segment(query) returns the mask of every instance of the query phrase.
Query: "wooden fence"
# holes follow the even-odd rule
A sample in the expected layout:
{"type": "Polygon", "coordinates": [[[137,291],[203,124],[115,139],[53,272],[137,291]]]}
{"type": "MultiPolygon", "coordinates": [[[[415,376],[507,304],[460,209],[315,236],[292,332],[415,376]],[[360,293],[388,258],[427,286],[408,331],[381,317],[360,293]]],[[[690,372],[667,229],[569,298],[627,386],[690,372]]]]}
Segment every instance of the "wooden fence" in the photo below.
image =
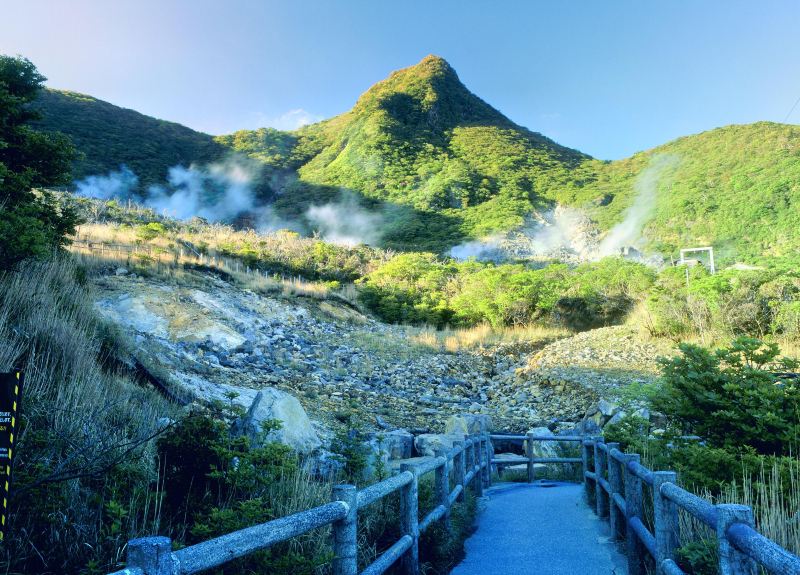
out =
{"type": "Polygon", "coordinates": [[[402,536],[361,573],[361,575],[380,575],[400,560],[403,574],[415,575],[419,573],[419,535],[439,520],[449,527],[449,514],[453,503],[464,500],[466,489],[471,488],[477,496],[482,496],[484,488],[490,485],[491,442],[487,434],[478,434],[457,442],[451,450],[437,450],[436,456],[417,464],[403,464],[399,474],[360,490],[352,485],[337,485],[333,491],[333,501],[328,504],[238,531],[173,552],[168,537],[149,537],[132,540],[128,543],[126,568],[111,575],[189,575],[217,567],[237,558],[261,550],[323,526],[332,525],[334,557],[332,575],[354,575],[358,574],[357,557],[358,510],[396,492],[400,491],[400,519],[402,536]],[[420,520],[419,515],[418,483],[421,476],[434,472],[436,507],[420,520]]]}
{"type": "Polygon", "coordinates": [[[399,474],[360,490],[351,484],[334,486],[332,501],[328,504],[238,531],[173,552],[168,537],[147,537],[130,541],[127,550],[127,568],[110,575],[188,575],[202,572],[324,526],[332,524],[334,557],[332,575],[358,575],[357,528],[359,510],[399,490],[401,537],[359,575],[381,575],[399,560],[403,575],[419,575],[418,537],[437,521],[449,526],[449,511],[455,502],[463,500],[466,489],[471,488],[478,497],[491,483],[491,468],[526,464],[528,482],[535,481],[535,464],[581,464],[586,500],[600,518],[609,520],[614,538],[624,540],[629,575],[646,575],[651,558],[657,575],[685,575],[674,560],[680,541],[679,508],[684,510],[716,532],[720,575],[754,575],[758,564],[774,575],[800,574],[800,559],[756,531],[751,508],[741,505],[713,504],[677,486],[675,473],[671,471],[651,471],[640,464],[640,455],[620,452],[618,444],[581,436],[540,436],[530,433],[524,435],[478,434],[455,443],[451,451],[437,450],[436,456],[417,464],[403,464],[399,474]],[[574,442],[581,446],[581,458],[535,457],[534,443],[547,442],[574,442]],[[418,482],[421,476],[434,472],[436,507],[419,520],[418,482]],[[493,441],[524,442],[525,456],[509,460],[493,458],[493,441]],[[652,515],[644,496],[646,484],[652,489],[652,515]],[[652,516],[652,530],[649,526],[648,516],[652,516]]]}
{"type": "Polygon", "coordinates": [[[753,529],[753,514],[750,508],[742,505],[722,504],[714,505],[676,485],[676,474],[672,471],[651,471],[640,464],[640,455],[622,453],[617,443],[605,443],[601,437],[584,440],[582,455],[586,498],[599,517],[609,520],[614,538],[624,538],[629,575],[645,575],[650,556],[658,575],[680,575],[684,573],[675,562],[675,555],[680,543],[679,509],[684,510],[716,532],[719,560],[719,574],[724,575],[754,575],[757,565],[776,575],[800,574],[800,559],[753,529]],[[646,508],[650,502],[644,499],[644,485],[649,486],[652,496],[652,531],[648,526],[646,508]]]}

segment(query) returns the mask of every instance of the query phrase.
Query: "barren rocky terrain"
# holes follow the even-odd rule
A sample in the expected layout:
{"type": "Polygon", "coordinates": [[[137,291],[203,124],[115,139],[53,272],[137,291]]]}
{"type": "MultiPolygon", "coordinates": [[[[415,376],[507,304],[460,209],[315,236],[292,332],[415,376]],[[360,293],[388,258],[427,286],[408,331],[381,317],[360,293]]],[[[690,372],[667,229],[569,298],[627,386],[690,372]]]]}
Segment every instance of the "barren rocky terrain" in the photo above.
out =
{"type": "Polygon", "coordinates": [[[336,429],[356,424],[375,431],[405,429],[417,434],[442,432],[450,415],[469,413],[490,416],[494,429],[518,432],[545,426],[555,431],[574,428],[600,400],[614,404],[627,385],[653,381],[656,368],[655,358],[671,351],[664,343],[643,341],[640,334],[626,327],[608,327],[549,342],[545,340],[452,351],[419,340],[414,329],[381,323],[338,301],[261,294],[242,288],[214,273],[188,272],[178,281],[155,277],[141,277],[120,267],[98,278],[96,308],[130,340],[138,360],[171,391],[191,403],[234,402],[262,417],[277,417],[285,421],[280,438],[308,453],[327,443],[336,429]]]}

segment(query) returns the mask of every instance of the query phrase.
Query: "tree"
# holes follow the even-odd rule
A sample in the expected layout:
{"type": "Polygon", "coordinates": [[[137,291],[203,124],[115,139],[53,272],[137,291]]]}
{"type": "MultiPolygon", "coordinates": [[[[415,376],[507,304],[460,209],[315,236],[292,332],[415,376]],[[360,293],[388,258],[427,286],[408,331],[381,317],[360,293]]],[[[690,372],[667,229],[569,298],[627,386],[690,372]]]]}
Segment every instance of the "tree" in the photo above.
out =
{"type": "Polygon", "coordinates": [[[0,55],[0,270],[9,270],[25,258],[45,256],[66,243],[78,222],[77,214],[70,207],[57,205],[49,192],[34,189],[40,187],[66,184],[70,181],[71,163],[75,153],[71,141],[62,134],[38,132],[28,124],[39,116],[29,108],[46,80],[26,58],[0,55]]]}

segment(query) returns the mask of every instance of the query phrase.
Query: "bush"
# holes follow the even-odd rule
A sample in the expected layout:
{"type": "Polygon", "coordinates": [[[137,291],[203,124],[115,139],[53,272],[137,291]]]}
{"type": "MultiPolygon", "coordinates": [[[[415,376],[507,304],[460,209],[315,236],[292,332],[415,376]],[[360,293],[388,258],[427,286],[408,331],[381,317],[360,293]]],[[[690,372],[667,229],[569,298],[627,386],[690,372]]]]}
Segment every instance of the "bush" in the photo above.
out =
{"type": "Polygon", "coordinates": [[[740,337],[729,347],[712,352],[690,344],[681,344],[681,356],[663,360],[663,386],[653,399],[654,407],[668,416],[672,424],[685,432],[699,435],[715,447],[735,448],[744,444],[752,447],[761,454],[786,454],[796,443],[800,429],[798,406],[800,391],[794,382],[783,380],[767,369],[771,365],[777,365],[785,371],[794,367],[797,363],[780,358],[777,345],[764,343],[757,339],[740,337]]]}

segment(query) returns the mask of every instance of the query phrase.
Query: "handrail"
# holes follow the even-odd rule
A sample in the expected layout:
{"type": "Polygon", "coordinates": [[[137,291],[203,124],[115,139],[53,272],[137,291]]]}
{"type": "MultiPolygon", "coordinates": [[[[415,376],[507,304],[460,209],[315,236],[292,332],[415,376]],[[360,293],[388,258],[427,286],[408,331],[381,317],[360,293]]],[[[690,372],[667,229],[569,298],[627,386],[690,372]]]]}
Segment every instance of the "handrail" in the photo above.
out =
{"type": "Polygon", "coordinates": [[[609,517],[614,537],[625,535],[629,575],[645,575],[645,554],[654,557],[657,575],[685,575],[675,561],[680,529],[678,509],[682,509],[716,531],[718,538],[719,567],[721,575],[735,575],[752,572],[756,563],[774,574],[800,573],[800,558],[781,547],[754,529],[752,511],[746,506],[721,504],[715,505],[676,485],[676,473],[666,471],[654,472],[641,464],[639,455],[622,453],[617,444],[606,444],[602,438],[589,438],[582,442],[582,454],[585,494],[589,503],[600,517],[609,517]],[[654,531],[650,531],[644,521],[643,484],[651,486],[654,517],[654,531]]]}
{"type": "Polygon", "coordinates": [[[449,530],[450,508],[463,498],[469,486],[479,497],[490,482],[491,439],[487,433],[465,437],[449,451],[438,450],[435,456],[416,464],[404,464],[398,474],[359,490],[351,485],[334,486],[333,501],[321,506],[234,532],[173,552],[170,539],[166,537],[149,537],[128,541],[127,567],[113,575],[190,575],[218,567],[232,560],[269,547],[326,525],[332,525],[334,549],[333,575],[357,575],[357,523],[359,510],[395,492],[400,491],[402,536],[363,571],[362,575],[381,575],[399,560],[403,560],[403,572],[407,574],[418,573],[418,547],[420,534],[436,522],[443,521],[449,530]],[[437,504],[422,520],[418,520],[418,482],[420,477],[435,471],[437,504]],[[457,484],[449,490],[449,475],[452,470],[457,484]]]}
{"type": "Polygon", "coordinates": [[[749,556],[768,569],[771,573],[800,573],[800,557],[793,555],[749,526],[743,523],[735,523],[727,529],[727,537],[738,549],[749,556]]]}
{"type": "Polygon", "coordinates": [[[213,568],[258,550],[265,549],[275,544],[344,518],[349,510],[348,504],[339,501],[335,501],[322,506],[231,533],[182,549],[172,554],[180,565],[180,575],[188,575],[213,568]]]}
{"type": "MultiPolygon", "coordinates": [[[[535,435],[531,438],[535,441],[545,441],[568,442],[580,442],[586,439],[582,436],[541,436],[535,435]]],[[[489,439],[512,440],[527,440],[529,435],[514,435],[490,434],[489,439]]]]}
{"type": "Polygon", "coordinates": [[[665,483],[660,488],[660,494],[673,502],[710,527],[715,528],[718,520],[718,514],[713,504],[683,489],[672,483],[665,483]]]}
{"type": "Polygon", "coordinates": [[[375,484],[369,486],[363,489],[358,492],[357,501],[358,509],[361,509],[401,488],[409,483],[413,480],[413,474],[406,471],[375,484]]]}
{"type": "Polygon", "coordinates": [[[490,435],[485,433],[458,440],[449,451],[437,450],[436,455],[416,464],[404,464],[398,474],[360,490],[348,484],[334,487],[333,501],[318,507],[231,533],[173,552],[170,539],[165,537],[149,537],[128,542],[128,567],[111,575],[189,575],[217,567],[231,560],[269,547],[320,527],[332,525],[334,548],[333,575],[357,575],[357,523],[359,510],[395,492],[400,492],[401,537],[360,574],[381,575],[398,561],[402,561],[402,574],[411,575],[419,571],[419,536],[435,523],[442,521],[449,530],[450,508],[464,499],[468,486],[479,496],[491,482],[491,468],[517,464],[527,464],[529,481],[534,481],[534,463],[581,463],[586,496],[600,517],[609,518],[615,538],[625,533],[629,575],[644,575],[645,555],[653,556],[658,575],[683,575],[675,560],[679,530],[678,509],[684,510],[718,532],[721,575],[745,573],[757,562],[773,574],[800,573],[800,559],[754,529],[751,509],[738,505],[714,505],[678,486],[674,472],[655,472],[643,466],[638,455],[622,453],[617,444],[607,444],[600,438],[540,437],[531,433],[523,436],[490,435]],[[532,445],[534,441],[564,441],[577,440],[582,448],[582,458],[553,457],[535,458],[532,445]],[[492,458],[492,438],[505,439],[511,437],[525,440],[526,456],[509,460],[492,458]],[[418,491],[419,477],[435,471],[435,506],[420,521],[418,491]],[[644,522],[643,484],[652,485],[653,531],[644,522]],[[451,472],[455,482],[453,489],[449,488],[451,472]]]}

